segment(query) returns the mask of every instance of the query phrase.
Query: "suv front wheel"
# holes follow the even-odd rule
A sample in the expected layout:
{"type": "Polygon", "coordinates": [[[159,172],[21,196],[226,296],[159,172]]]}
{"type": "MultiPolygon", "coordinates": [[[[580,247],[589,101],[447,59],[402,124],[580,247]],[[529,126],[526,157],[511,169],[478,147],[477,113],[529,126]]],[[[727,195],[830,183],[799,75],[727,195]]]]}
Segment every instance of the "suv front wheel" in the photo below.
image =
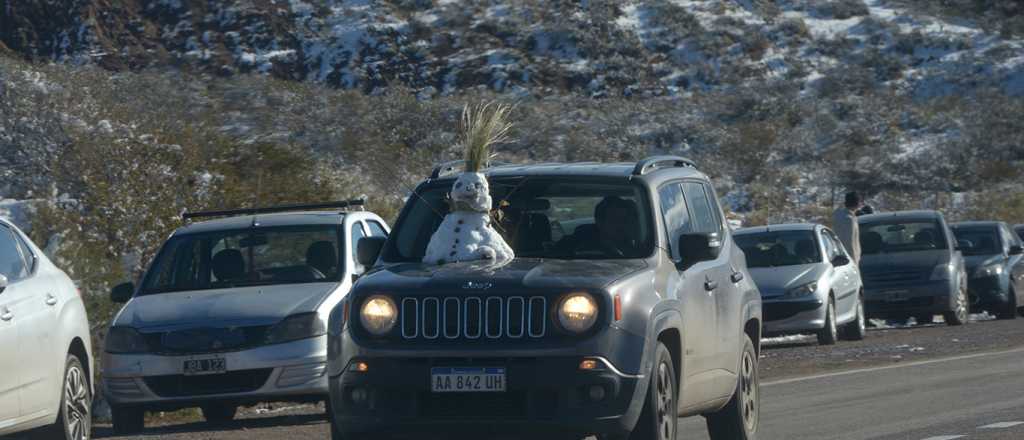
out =
{"type": "Polygon", "coordinates": [[[759,420],[760,400],[758,366],[758,358],[752,341],[746,336],[740,364],[740,372],[735,393],[729,403],[720,411],[706,416],[709,435],[712,440],[756,440],[759,420]]]}
{"type": "Polygon", "coordinates": [[[670,353],[664,344],[659,341],[656,353],[656,362],[652,371],[645,403],[638,422],[628,440],[676,440],[678,417],[678,408],[677,404],[678,392],[675,369],[670,353]]]}

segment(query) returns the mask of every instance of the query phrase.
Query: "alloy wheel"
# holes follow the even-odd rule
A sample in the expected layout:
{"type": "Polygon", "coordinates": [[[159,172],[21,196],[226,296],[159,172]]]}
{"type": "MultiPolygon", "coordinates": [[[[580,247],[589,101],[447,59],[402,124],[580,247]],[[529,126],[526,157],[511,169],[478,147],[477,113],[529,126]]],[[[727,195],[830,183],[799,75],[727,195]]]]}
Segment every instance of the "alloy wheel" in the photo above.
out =
{"type": "Polygon", "coordinates": [[[668,370],[668,366],[664,363],[659,364],[657,379],[657,407],[658,438],[662,440],[672,440],[672,418],[675,417],[675,409],[673,403],[673,396],[674,392],[673,379],[668,370]]]}
{"type": "Polygon", "coordinates": [[[741,408],[744,424],[747,432],[753,432],[757,426],[758,422],[759,414],[758,400],[759,388],[755,361],[749,352],[745,352],[743,356],[741,376],[741,408]]]}
{"type": "Polygon", "coordinates": [[[63,414],[66,432],[71,440],[89,440],[91,433],[91,398],[84,372],[78,365],[72,365],[68,370],[65,378],[63,414]]]}
{"type": "Polygon", "coordinates": [[[961,322],[966,323],[968,319],[968,311],[966,287],[961,286],[957,298],[956,313],[961,322]]]}
{"type": "Polygon", "coordinates": [[[834,303],[830,302],[828,310],[830,326],[829,329],[833,341],[838,340],[838,326],[836,322],[836,313],[834,303]]]}
{"type": "Polygon", "coordinates": [[[864,304],[862,299],[858,301],[857,318],[857,323],[859,331],[862,336],[866,331],[866,321],[865,317],[864,304]]]}

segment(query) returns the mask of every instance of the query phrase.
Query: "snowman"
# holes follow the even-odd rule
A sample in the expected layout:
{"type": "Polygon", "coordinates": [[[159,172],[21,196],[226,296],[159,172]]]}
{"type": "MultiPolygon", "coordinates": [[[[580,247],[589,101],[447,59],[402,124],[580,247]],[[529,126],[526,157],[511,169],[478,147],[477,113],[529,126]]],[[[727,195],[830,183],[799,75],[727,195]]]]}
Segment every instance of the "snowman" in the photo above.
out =
{"type": "Polygon", "coordinates": [[[511,107],[487,104],[472,110],[467,106],[463,112],[464,145],[466,149],[466,170],[457,177],[450,193],[450,210],[428,244],[423,262],[440,265],[453,262],[486,261],[496,264],[506,263],[514,259],[514,252],[493,225],[490,213],[492,202],[487,179],[480,171],[488,158],[491,145],[506,140],[506,134],[511,125],[504,121],[511,107]]]}

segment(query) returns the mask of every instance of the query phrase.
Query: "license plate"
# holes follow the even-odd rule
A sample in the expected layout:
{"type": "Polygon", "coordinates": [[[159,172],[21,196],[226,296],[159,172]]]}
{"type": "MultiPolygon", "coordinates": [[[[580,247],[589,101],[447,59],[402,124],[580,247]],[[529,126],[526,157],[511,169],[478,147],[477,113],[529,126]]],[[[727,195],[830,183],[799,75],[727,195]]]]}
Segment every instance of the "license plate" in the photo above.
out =
{"type": "Polygon", "coordinates": [[[203,375],[222,374],[227,372],[226,361],[224,357],[210,357],[208,358],[197,358],[189,359],[184,362],[184,376],[190,376],[203,375]]]}
{"type": "Polygon", "coordinates": [[[504,392],[506,385],[506,368],[494,367],[489,368],[461,367],[437,367],[431,369],[431,377],[432,391],[437,393],[452,392],[504,392]]]}

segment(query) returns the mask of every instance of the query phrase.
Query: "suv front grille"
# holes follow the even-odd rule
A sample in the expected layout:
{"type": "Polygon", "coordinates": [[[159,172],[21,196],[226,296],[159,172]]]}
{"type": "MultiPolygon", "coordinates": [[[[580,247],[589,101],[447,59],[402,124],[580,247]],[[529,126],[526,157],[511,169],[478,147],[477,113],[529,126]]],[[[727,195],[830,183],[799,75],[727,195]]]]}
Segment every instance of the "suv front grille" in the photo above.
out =
{"type": "Polygon", "coordinates": [[[435,297],[406,297],[400,301],[401,337],[406,340],[538,339],[544,337],[548,329],[548,314],[547,298],[540,296],[527,297],[519,296],[489,296],[485,297],[469,296],[461,296],[435,297]]]}

